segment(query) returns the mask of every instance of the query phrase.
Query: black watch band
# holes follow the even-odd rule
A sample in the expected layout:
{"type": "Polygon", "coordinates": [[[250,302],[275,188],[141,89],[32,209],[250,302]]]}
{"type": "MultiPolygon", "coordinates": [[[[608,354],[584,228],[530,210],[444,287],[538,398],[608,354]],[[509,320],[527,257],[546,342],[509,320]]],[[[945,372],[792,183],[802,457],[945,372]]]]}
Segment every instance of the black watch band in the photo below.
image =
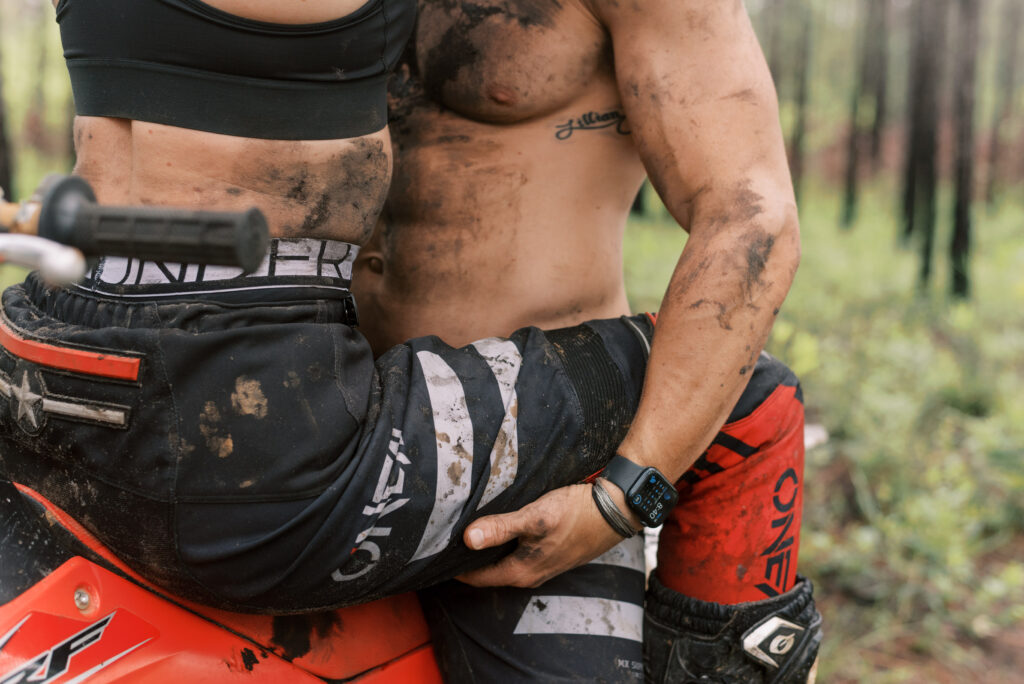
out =
{"type": "Polygon", "coordinates": [[[624,492],[627,505],[638,515],[642,523],[648,527],[655,527],[662,524],[670,511],[674,508],[678,500],[678,493],[672,483],[656,468],[639,466],[621,455],[616,455],[600,475],[617,486],[624,492]]]}

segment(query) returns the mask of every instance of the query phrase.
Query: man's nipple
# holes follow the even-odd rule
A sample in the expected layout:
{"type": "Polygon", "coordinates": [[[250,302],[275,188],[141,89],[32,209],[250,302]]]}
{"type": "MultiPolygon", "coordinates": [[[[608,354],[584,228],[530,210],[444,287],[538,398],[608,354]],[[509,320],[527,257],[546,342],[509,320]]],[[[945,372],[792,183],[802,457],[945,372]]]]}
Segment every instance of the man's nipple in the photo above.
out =
{"type": "Polygon", "coordinates": [[[487,89],[487,94],[490,99],[497,104],[504,106],[514,106],[517,102],[516,92],[511,89],[503,86],[492,86],[487,89]]]}

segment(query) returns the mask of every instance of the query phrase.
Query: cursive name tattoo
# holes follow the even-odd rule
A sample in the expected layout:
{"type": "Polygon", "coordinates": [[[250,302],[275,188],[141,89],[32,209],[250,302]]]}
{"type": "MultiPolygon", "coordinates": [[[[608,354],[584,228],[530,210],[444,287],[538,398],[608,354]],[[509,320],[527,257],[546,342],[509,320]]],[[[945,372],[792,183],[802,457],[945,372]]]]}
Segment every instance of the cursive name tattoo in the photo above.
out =
{"type": "Polygon", "coordinates": [[[627,135],[631,133],[625,114],[618,110],[612,110],[602,113],[588,112],[574,119],[570,118],[565,123],[556,125],[555,137],[559,140],[568,140],[576,131],[605,129],[614,127],[614,131],[622,135],[627,135]]]}

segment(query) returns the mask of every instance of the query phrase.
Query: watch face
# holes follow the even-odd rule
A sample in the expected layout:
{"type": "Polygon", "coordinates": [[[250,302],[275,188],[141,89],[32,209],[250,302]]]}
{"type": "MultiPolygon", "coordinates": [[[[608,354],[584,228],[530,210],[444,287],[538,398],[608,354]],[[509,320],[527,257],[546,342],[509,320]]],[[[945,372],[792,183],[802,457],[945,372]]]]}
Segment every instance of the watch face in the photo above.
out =
{"type": "Polygon", "coordinates": [[[662,524],[667,513],[673,509],[678,499],[678,493],[675,488],[660,472],[653,468],[647,468],[641,477],[636,480],[629,491],[627,500],[632,510],[638,514],[646,526],[654,527],[662,524]]]}

